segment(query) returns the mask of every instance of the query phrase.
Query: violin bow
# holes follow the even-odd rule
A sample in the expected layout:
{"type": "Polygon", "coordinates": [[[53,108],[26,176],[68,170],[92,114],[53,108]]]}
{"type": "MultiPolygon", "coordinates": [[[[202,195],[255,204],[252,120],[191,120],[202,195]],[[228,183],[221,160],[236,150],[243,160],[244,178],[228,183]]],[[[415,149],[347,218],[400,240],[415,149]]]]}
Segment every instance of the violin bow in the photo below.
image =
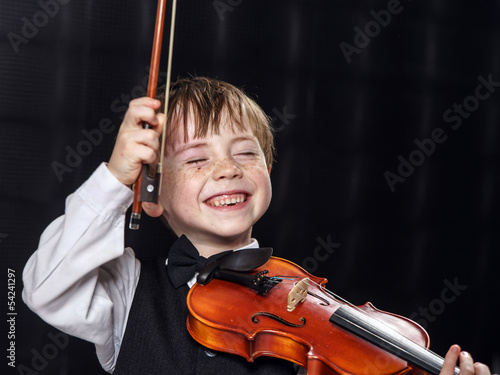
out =
{"type": "MultiPolygon", "coordinates": [[[[156,166],[144,164],[136,182],[133,187],[134,197],[129,225],[130,230],[139,230],[142,210],[142,202],[149,202],[157,204],[161,185],[161,176],[166,137],[166,130],[164,125],[162,135],[160,159],[156,166]]],[[[152,98],[156,98],[157,84],[158,80],[163,33],[163,29],[165,17],[166,0],[159,0],[158,2],[153,45],[148,85],[147,96],[152,98]]],[[[176,8],[177,0],[172,0],[171,25],[169,43],[167,73],[165,93],[164,117],[166,122],[169,98],[174,37],[176,8]]],[[[145,122],[142,126],[146,129],[153,128],[145,122]]]]}

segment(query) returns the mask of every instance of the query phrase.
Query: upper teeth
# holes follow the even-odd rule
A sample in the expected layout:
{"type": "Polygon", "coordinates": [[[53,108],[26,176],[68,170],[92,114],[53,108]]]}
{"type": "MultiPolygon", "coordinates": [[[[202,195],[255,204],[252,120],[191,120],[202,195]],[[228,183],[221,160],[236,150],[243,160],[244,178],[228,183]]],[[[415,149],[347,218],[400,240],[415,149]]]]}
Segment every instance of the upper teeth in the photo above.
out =
{"type": "Polygon", "coordinates": [[[224,195],[212,198],[207,201],[207,205],[208,204],[212,206],[226,206],[232,204],[240,203],[245,201],[245,194],[235,194],[230,197],[226,195],[224,195]]]}

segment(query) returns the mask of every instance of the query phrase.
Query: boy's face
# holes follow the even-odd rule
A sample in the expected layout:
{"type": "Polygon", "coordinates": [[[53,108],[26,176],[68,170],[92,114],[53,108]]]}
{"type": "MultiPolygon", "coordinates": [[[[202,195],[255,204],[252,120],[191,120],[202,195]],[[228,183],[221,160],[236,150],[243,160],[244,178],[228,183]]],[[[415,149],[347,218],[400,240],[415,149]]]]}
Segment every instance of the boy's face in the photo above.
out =
{"type": "Polygon", "coordinates": [[[171,140],[172,147],[167,147],[164,163],[161,194],[159,203],[164,209],[164,213],[171,227],[177,235],[185,234],[196,246],[202,244],[216,248],[222,246],[242,246],[249,243],[252,226],[266,211],[270,203],[272,193],[269,173],[263,152],[256,137],[249,131],[233,131],[228,124],[221,126],[219,135],[209,133],[205,138],[194,139],[194,124],[191,117],[188,120],[188,141],[184,143],[184,132],[180,129],[177,140],[171,140]]]}

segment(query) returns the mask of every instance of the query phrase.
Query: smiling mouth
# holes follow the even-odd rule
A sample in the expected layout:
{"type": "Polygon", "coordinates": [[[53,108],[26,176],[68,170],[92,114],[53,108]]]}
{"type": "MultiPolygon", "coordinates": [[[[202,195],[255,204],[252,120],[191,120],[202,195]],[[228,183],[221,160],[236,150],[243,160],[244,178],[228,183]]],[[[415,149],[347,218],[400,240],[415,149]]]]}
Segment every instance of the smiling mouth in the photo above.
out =
{"type": "Polygon", "coordinates": [[[236,194],[233,194],[216,196],[209,199],[205,201],[206,204],[213,207],[217,207],[232,206],[245,202],[248,198],[248,194],[240,193],[236,194]]]}

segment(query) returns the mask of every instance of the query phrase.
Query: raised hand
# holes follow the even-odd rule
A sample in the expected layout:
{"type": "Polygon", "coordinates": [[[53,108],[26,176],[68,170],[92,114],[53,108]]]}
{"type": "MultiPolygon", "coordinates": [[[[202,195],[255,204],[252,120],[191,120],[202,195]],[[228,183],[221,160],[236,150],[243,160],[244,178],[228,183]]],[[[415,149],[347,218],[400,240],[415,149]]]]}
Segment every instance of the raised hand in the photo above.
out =
{"type": "Polygon", "coordinates": [[[147,97],[131,100],[131,102],[119,130],[116,142],[111,157],[107,166],[113,175],[125,185],[131,185],[137,180],[143,163],[151,163],[155,161],[159,153],[160,145],[159,137],[160,137],[164,120],[164,114],[155,112],[161,106],[160,101],[147,97]],[[152,129],[143,129],[143,123],[145,122],[151,125],[152,129]]]}

